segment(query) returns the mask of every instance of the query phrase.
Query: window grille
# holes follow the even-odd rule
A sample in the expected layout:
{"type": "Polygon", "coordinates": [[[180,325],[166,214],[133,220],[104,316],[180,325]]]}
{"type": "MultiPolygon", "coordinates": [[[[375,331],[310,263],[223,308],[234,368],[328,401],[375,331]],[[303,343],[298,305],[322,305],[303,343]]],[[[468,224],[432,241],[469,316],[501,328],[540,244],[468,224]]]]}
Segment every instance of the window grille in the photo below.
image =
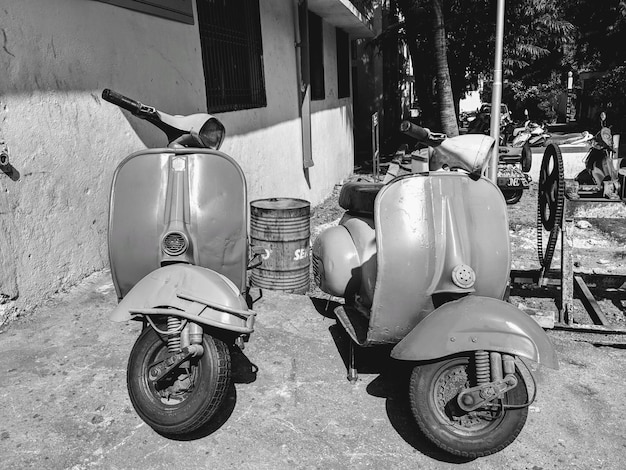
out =
{"type": "Polygon", "coordinates": [[[209,112],[222,112],[254,108],[266,106],[266,99],[263,64],[263,54],[260,19],[259,0],[197,0],[198,19],[204,72],[206,85],[207,105],[209,112]]]}

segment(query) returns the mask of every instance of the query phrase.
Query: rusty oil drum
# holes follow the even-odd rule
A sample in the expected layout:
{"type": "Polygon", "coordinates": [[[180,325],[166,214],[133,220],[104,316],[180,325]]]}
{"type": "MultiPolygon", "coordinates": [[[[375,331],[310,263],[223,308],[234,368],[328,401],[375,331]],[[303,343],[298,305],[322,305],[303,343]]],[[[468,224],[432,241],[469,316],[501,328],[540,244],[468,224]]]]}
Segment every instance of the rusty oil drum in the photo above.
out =
{"type": "Polygon", "coordinates": [[[264,248],[265,252],[262,264],[251,271],[251,284],[256,287],[293,293],[302,294],[308,291],[310,283],[310,248],[309,244],[310,236],[310,203],[305,200],[289,198],[271,198],[252,201],[250,205],[251,212],[250,219],[250,237],[252,246],[264,248]]]}

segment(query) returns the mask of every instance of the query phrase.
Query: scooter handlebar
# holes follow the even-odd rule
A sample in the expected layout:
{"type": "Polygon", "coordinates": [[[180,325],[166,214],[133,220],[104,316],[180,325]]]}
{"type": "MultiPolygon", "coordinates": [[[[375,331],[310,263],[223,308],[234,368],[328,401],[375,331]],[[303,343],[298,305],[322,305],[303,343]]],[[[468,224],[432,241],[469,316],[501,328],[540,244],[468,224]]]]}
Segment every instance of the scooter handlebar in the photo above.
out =
{"type": "Polygon", "coordinates": [[[409,121],[403,121],[400,125],[400,131],[405,134],[421,142],[424,142],[430,145],[436,145],[440,143],[447,138],[445,134],[431,132],[430,130],[414,124],[409,121]]]}
{"type": "Polygon", "coordinates": [[[118,93],[112,90],[108,89],[104,89],[102,93],[102,98],[107,101],[122,108],[127,110],[134,114],[139,114],[146,107],[141,103],[118,93]]]}
{"type": "Polygon", "coordinates": [[[424,128],[414,124],[409,121],[403,121],[400,125],[400,131],[403,133],[420,141],[426,140],[429,138],[430,132],[424,128]]]}

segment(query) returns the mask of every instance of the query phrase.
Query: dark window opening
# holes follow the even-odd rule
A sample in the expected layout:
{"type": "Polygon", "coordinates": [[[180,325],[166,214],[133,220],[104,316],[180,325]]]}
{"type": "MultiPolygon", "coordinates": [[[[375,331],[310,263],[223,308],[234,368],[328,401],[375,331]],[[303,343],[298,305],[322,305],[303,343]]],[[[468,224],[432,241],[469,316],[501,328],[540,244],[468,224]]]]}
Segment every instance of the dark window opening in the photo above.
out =
{"type": "Polygon", "coordinates": [[[222,112],[262,107],[267,105],[265,90],[259,0],[197,0],[198,19],[207,97],[208,112],[222,112]]]}
{"type": "Polygon", "coordinates": [[[349,35],[345,32],[337,28],[336,33],[337,65],[338,98],[343,98],[350,97],[350,69],[351,65],[350,56],[350,44],[349,35]]]}
{"type": "Polygon", "coordinates": [[[309,34],[310,79],[311,89],[311,100],[321,100],[325,99],[324,69],[323,27],[322,18],[311,12],[309,12],[308,24],[309,34]]]}

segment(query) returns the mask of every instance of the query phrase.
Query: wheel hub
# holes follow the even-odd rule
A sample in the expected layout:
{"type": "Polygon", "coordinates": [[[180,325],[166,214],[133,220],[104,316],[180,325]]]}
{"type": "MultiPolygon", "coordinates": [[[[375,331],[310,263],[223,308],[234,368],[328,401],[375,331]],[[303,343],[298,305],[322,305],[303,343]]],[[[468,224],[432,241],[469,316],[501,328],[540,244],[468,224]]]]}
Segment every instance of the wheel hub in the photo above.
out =
{"type": "Polygon", "coordinates": [[[436,399],[439,411],[442,416],[448,423],[460,428],[476,430],[487,425],[498,417],[500,413],[495,406],[493,410],[483,408],[478,410],[467,412],[461,409],[457,402],[457,398],[462,391],[470,387],[467,372],[464,367],[460,366],[443,374],[438,381],[436,399]]]}
{"type": "Polygon", "coordinates": [[[175,381],[166,387],[157,390],[159,396],[160,396],[163,403],[172,405],[179,403],[185,400],[189,394],[193,390],[195,373],[194,372],[195,366],[191,370],[184,372],[178,375],[175,381]]]}

